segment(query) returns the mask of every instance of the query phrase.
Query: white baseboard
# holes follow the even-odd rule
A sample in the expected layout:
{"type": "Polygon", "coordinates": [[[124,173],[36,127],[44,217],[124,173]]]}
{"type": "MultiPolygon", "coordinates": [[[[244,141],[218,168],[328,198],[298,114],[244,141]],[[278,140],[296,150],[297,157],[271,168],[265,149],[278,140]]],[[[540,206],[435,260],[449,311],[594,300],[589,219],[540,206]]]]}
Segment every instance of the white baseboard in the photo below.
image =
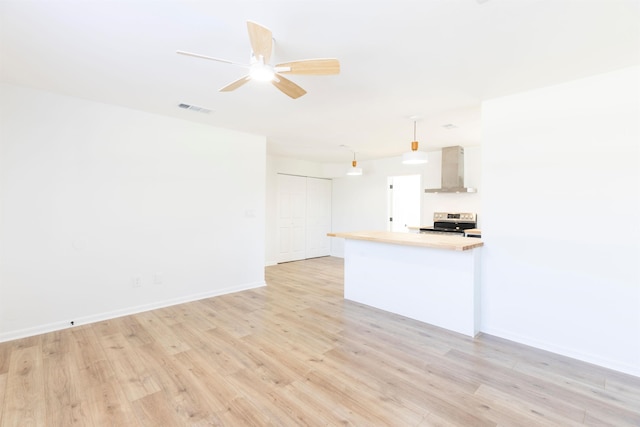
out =
{"type": "Polygon", "coordinates": [[[573,349],[542,341],[503,330],[495,329],[489,329],[481,328],[481,332],[485,334],[494,336],[512,341],[539,349],[582,361],[627,374],[640,377],[640,366],[619,362],[621,361],[612,360],[595,355],[577,351],[573,349]]]}
{"type": "Polygon", "coordinates": [[[209,292],[189,295],[173,299],[120,309],[108,312],[73,319],[74,325],[72,326],[69,320],[60,321],[14,331],[11,331],[0,334],[0,342],[4,342],[69,328],[125,316],[184,303],[190,302],[256,288],[266,286],[266,282],[258,282],[228,287],[209,292]]]}

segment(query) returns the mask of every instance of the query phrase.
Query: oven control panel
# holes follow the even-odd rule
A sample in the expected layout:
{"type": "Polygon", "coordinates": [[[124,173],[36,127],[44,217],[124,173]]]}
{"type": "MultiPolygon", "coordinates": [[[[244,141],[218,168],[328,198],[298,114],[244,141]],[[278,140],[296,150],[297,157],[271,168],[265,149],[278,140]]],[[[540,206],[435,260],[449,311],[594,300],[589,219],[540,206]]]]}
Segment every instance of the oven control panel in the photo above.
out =
{"type": "Polygon", "coordinates": [[[435,212],[433,217],[435,221],[440,221],[463,222],[477,222],[476,219],[477,215],[474,213],[457,213],[439,212],[435,212]]]}

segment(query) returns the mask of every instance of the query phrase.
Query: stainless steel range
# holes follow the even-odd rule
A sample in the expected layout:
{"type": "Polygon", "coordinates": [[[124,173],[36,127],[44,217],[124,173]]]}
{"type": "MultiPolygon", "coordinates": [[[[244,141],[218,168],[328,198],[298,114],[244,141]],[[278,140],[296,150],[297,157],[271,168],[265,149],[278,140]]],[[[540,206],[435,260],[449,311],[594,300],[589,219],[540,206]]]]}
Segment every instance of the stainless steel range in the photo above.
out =
{"type": "Polygon", "coordinates": [[[477,215],[474,213],[457,213],[435,212],[433,217],[434,225],[431,227],[420,228],[420,233],[440,234],[465,235],[465,230],[477,228],[477,215]]]}

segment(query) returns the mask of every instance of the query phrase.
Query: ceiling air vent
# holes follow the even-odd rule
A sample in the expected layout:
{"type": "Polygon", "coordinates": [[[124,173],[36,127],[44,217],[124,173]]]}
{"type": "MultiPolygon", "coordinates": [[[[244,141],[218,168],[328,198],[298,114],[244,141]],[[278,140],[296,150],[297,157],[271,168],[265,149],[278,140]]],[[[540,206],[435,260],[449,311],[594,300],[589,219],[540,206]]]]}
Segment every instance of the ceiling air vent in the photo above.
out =
{"type": "Polygon", "coordinates": [[[211,112],[211,110],[206,108],[188,104],[184,103],[182,103],[178,104],[179,109],[180,108],[193,111],[195,112],[199,112],[205,114],[207,114],[211,112]]]}

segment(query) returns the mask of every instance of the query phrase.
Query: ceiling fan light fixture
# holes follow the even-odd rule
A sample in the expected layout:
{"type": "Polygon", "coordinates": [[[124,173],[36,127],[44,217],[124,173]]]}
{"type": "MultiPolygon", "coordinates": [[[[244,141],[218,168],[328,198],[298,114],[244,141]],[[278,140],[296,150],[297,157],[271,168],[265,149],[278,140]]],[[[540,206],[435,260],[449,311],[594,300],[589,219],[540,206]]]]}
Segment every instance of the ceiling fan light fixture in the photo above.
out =
{"type": "Polygon", "coordinates": [[[274,80],[275,74],[274,70],[270,67],[264,64],[257,63],[257,64],[252,65],[249,74],[251,79],[259,81],[269,82],[274,80]]]}
{"type": "Polygon", "coordinates": [[[271,30],[253,21],[247,21],[247,28],[252,51],[249,65],[238,63],[224,59],[185,51],[177,51],[178,54],[241,66],[249,69],[248,74],[230,83],[219,89],[220,92],[232,92],[252,80],[270,82],[280,91],[291,98],[296,99],[306,94],[305,90],[297,84],[281,75],[281,73],[311,75],[323,75],[340,74],[340,62],[334,58],[306,59],[291,61],[272,66],[270,62],[272,54],[274,41],[271,30]]]}
{"type": "Polygon", "coordinates": [[[416,139],[416,121],[414,121],[414,139],[411,143],[411,151],[404,153],[402,157],[402,163],[405,164],[411,165],[428,163],[428,158],[426,152],[418,151],[418,147],[419,143],[416,139]]]}

